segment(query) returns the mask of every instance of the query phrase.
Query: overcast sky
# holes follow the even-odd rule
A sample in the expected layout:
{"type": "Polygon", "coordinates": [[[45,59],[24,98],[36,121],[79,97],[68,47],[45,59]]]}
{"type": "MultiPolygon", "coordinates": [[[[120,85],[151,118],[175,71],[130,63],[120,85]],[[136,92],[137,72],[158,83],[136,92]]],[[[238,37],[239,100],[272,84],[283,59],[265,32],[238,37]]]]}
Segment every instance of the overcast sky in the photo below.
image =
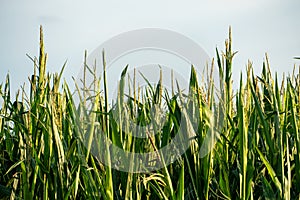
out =
{"type": "Polygon", "coordinates": [[[217,46],[221,51],[224,47],[224,41],[228,35],[228,27],[232,25],[233,37],[233,49],[238,51],[234,63],[234,77],[238,77],[239,72],[244,71],[248,59],[252,60],[256,73],[260,72],[265,52],[268,52],[272,70],[277,71],[281,74],[291,72],[294,64],[300,62],[292,58],[300,55],[300,0],[290,0],[283,1],[275,0],[235,0],[183,1],[165,0],[143,1],[139,0],[117,1],[70,1],[26,1],[0,1],[0,83],[5,81],[5,75],[9,72],[11,76],[12,88],[17,89],[23,82],[27,82],[28,78],[33,72],[32,63],[25,55],[38,56],[39,40],[39,25],[43,25],[46,51],[48,55],[48,71],[55,72],[59,71],[64,62],[68,61],[67,67],[64,74],[67,81],[71,83],[71,76],[77,76],[84,54],[84,50],[91,52],[105,41],[114,36],[127,31],[143,28],[160,28],[172,30],[182,34],[192,39],[205,49],[210,57],[214,57],[217,46]]]}

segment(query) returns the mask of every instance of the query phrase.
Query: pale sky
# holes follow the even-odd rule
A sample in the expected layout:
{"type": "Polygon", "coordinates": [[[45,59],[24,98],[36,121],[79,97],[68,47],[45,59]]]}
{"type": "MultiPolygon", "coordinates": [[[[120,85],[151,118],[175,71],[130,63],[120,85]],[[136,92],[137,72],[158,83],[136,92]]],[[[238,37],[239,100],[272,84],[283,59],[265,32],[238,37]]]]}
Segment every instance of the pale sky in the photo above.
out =
{"type": "Polygon", "coordinates": [[[28,78],[33,72],[32,62],[25,55],[38,56],[39,40],[39,25],[43,25],[46,52],[48,53],[48,72],[58,72],[66,60],[68,61],[64,76],[68,82],[72,85],[72,76],[77,77],[83,58],[84,50],[91,52],[104,42],[114,36],[127,31],[144,28],[160,28],[175,31],[192,39],[202,47],[212,59],[215,55],[215,48],[224,49],[224,42],[228,35],[228,27],[232,25],[233,39],[233,49],[239,52],[234,59],[233,74],[237,84],[240,71],[245,72],[245,67],[249,58],[252,62],[256,72],[260,73],[265,52],[269,55],[272,70],[280,73],[291,73],[295,63],[299,65],[299,61],[293,59],[294,56],[300,56],[300,0],[263,0],[231,0],[187,1],[165,0],[143,1],[139,0],[117,1],[81,1],[77,0],[59,1],[7,1],[1,0],[0,12],[0,83],[5,81],[5,76],[9,71],[13,91],[25,82],[28,84],[28,78]]]}

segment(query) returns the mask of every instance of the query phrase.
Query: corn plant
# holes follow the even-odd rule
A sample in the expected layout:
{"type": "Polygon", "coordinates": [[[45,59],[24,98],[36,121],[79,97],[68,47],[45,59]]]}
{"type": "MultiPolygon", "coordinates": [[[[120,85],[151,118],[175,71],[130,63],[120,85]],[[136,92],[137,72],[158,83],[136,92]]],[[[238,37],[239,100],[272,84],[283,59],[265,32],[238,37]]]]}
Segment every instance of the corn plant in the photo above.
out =
{"type": "MultiPolygon", "coordinates": [[[[108,93],[105,56],[103,51],[103,73],[101,77],[97,76],[96,66],[86,65],[87,53],[85,51],[82,82],[75,82],[76,92],[71,91],[67,83],[61,81],[66,62],[59,73],[48,73],[46,67],[48,58],[44,48],[43,31],[41,26],[40,31],[40,51],[38,59],[30,57],[34,66],[33,74],[29,79],[30,90],[27,94],[23,86],[14,96],[10,88],[10,75],[0,86],[0,95],[2,102],[0,113],[0,198],[7,199],[265,199],[300,199],[300,135],[299,131],[300,121],[300,68],[295,68],[294,72],[280,81],[277,74],[272,75],[267,55],[262,67],[262,73],[258,76],[254,75],[251,61],[247,63],[245,72],[241,72],[238,90],[234,91],[232,84],[233,57],[237,54],[232,49],[231,28],[224,52],[216,50],[216,56],[207,72],[208,81],[204,84],[199,82],[195,68],[191,66],[189,89],[185,94],[179,86],[170,93],[164,89],[162,84],[163,74],[161,73],[156,85],[149,84],[142,88],[136,85],[136,71],[133,78],[127,74],[128,66],[121,71],[116,102],[109,102],[108,93]],[[157,152],[171,142],[174,137],[183,132],[188,132],[190,136],[187,149],[178,159],[167,165],[169,158],[157,152]],[[123,151],[139,153],[154,152],[153,157],[137,166],[138,158],[128,154],[122,155],[102,140],[105,136],[111,143],[123,151]],[[120,160],[126,158],[129,162],[126,170],[117,170],[125,166],[120,160]],[[219,75],[218,80],[213,80],[212,71],[217,70],[219,75]],[[89,74],[93,77],[92,84],[88,86],[86,78],[89,74]],[[138,134],[146,134],[146,138],[134,137],[138,134]],[[158,169],[146,171],[158,165],[163,166],[158,169]],[[207,148],[202,149],[210,137],[207,148]],[[74,95],[78,96],[79,102],[75,101],[74,95]]],[[[142,74],[146,82],[148,74],[142,74]]]]}

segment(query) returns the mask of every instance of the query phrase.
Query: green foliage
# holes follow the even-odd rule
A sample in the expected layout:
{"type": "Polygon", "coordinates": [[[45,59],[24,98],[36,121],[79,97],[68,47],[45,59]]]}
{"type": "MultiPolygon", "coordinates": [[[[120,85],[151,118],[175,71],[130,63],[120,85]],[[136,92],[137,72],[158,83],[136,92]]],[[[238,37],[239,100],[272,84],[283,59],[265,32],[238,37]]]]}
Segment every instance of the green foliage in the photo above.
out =
{"type": "MultiPolygon", "coordinates": [[[[5,83],[0,85],[0,96],[3,101],[0,112],[0,198],[10,199],[264,199],[300,199],[300,187],[300,74],[294,74],[290,77],[284,78],[280,84],[276,73],[274,80],[271,74],[267,56],[263,68],[261,76],[254,76],[251,62],[248,63],[245,79],[241,76],[239,90],[235,93],[232,87],[232,60],[236,53],[232,52],[231,29],[229,33],[229,38],[225,43],[225,51],[221,53],[216,49],[216,60],[219,77],[218,83],[210,76],[207,85],[199,85],[196,70],[191,66],[190,85],[188,94],[183,94],[178,85],[178,92],[172,91],[172,96],[164,90],[162,83],[162,73],[156,87],[150,84],[145,88],[136,90],[135,80],[131,86],[127,81],[127,65],[120,76],[118,96],[117,102],[110,104],[107,94],[105,56],[103,52],[104,71],[103,78],[104,91],[100,90],[100,78],[96,76],[96,70],[85,64],[83,82],[83,87],[76,85],[80,103],[76,105],[71,91],[66,83],[60,83],[65,64],[59,74],[46,74],[47,56],[44,51],[42,27],[40,33],[40,58],[31,58],[34,64],[34,73],[30,80],[30,97],[23,91],[17,94],[15,99],[11,99],[10,79],[7,75],[5,83]],[[101,130],[117,146],[125,151],[141,153],[155,151],[167,145],[180,130],[182,118],[191,124],[194,135],[186,152],[175,162],[156,171],[145,173],[131,173],[116,170],[101,163],[96,154],[105,155],[105,161],[113,165],[119,158],[110,154],[109,147],[102,144],[96,134],[101,130]],[[145,139],[133,137],[140,130],[132,129],[128,120],[146,128],[144,130],[149,137],[145,139]],[[92,86],[87,86],[85,80],[88,72],[94,77],[92,86]],[[207,138],[211,138],[209,145],[213,150],[207,152],[202,147],[207,138]],[[125,84],[129,84],[129,91],[125,91],[125,84]],[[216,83],[221,90],[216,91],[216,83]],[[155,135],[148,135],[152,131],[155,135]]],[[[164,155],[158,155],[154,162],[165,163],[164,155]]],[[[127,158],[133,163],[133,158],[127,158]]],[[[131,170],[136,166],[130,165],[131,170]]],[[[145,73],[143,77],[147,80],[145,73]]]]}

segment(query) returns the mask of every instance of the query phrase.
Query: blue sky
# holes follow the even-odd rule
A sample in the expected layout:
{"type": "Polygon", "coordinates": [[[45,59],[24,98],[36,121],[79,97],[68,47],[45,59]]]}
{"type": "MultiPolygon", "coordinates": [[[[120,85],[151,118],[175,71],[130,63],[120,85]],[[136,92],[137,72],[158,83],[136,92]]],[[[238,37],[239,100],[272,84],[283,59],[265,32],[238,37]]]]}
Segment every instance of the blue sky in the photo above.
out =
{"type": "Polygon", "coordinates": [[[28,78],[33,72],[32,63],[25,55],[38,56],[39,24],[43,25],[46,51],[49,55],[48,60],[48,71],[55,72],[59,71],[64,62],[68,61],[64,76],[68,82],[72,82],[71,76],[77,76],[83,59],[84,50],[91,52],[105,41],[114,36],[123,32],[143,28],[160,28],[172,30],[182,34],[192,39],[204,48],[210,57],[215,57],[215,48],[223,49],[225,40],[228,34],[228,27],[232,25],[233,35],[233,47],[238,53],[235,58],[233,71],[234,81],[238,82],[239,72],[244,71],[248,59],[252,60],[255,72],[260,73],[265,51],[269,54],[272,71],[291,73],[295,63],[299,65],[299,61],[293,59],[294,56],[300,56],[300,0],[294,0],[279,1],[279,0],[252,1],[240,0],[178,1],[161,0],[147,1],[134,0],[126,1],[80,1],[76,0],[54,1],[1,1],[0,12],[0,83],[5,81],[5,75],[9,72],[11,76],[12,86],[14,90],[25,82],[28,84],[28,78]]]}

